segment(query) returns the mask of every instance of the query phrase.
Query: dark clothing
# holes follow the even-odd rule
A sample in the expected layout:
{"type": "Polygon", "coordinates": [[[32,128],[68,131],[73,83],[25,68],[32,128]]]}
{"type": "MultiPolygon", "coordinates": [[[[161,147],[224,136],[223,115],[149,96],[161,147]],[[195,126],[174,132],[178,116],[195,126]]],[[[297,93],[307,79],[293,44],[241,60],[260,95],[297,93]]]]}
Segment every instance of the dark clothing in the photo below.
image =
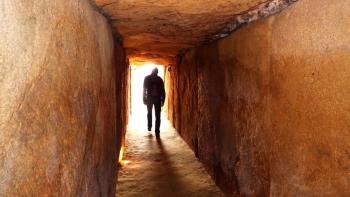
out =
{"type": "Polygon", "coordinates": [[[152,97],[159,98],[160,98],[162,103],[164,103],[165,99],[165,92],[163,80],[158,76],[156,75],[152,75],[152,74],[145,77],[144,84],[143,94],[144,98],[144,102],[146,102],[148,98],[152,97]]]}
{"type": "Polygon", "coordinates": [[[160,119],[161,111],[161,101],[160,99],[155,97],[150,97],[147,104],[147,113],[148,125],[148,129],[151,130],[152,126],[152,110],[154,105],[155,111],[155,120],[156,118],[155,125],[155,132],[158,133],[160,132],[160,128],[161,118],[160,119]]]}
{"type": "Polygon", "coordinates": [[[149,131],[152,127],[152,114],[153,104],[155,108],[155,117],[156,119],[155,132],[159,134],[160,122],[161,122],[160,117],[161,112],[161,108],[164,103],[165,99],[165,92],[164,83],[162,79],[159,76],[151,74],[151,75],[146,76],[144,81],[143,98],[144,104],[147,105],[148,115],[147,113],[148,125],[148,126],[149,131]]]}

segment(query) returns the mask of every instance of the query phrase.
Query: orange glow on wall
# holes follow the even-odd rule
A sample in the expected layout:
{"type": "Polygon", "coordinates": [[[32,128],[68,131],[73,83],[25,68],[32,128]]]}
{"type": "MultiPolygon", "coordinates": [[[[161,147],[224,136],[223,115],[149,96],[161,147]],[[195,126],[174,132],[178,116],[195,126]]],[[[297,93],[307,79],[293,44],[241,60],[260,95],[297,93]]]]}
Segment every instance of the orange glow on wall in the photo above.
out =
{"type": "Polygon", "coordinates": [[[124,145],[123,148],[122,146],[119,153],[119,157],[118,162],[121,163],[123,159],[123,156],[125,149],[124,145]]]}

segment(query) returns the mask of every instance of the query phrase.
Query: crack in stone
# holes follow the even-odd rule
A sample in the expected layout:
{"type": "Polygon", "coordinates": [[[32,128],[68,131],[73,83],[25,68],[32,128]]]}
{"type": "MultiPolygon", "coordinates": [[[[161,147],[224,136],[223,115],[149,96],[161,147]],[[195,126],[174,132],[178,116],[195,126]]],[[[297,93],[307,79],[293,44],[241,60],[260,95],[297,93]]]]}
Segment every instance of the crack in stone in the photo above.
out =
{"type": "Polygon", "coordinates": [[[228,36],[233,32],[241,27],[250,23],[257,20],[279,13],[288,7],[292,4],[298,1],[299,0],[272,0],[259,5],[243,13],[237,15],[233,21],[226,25],[226,27],[220,31],[211,38],[205,41],[205,43],[209,43],[220,39],[228,36]]]}
{"type": "Polygon", "coordinates": [[[100,6],[102,8],[103,8],[110,5],[117,3],[116,1],[108,3],[107,3],[100,6]]]}

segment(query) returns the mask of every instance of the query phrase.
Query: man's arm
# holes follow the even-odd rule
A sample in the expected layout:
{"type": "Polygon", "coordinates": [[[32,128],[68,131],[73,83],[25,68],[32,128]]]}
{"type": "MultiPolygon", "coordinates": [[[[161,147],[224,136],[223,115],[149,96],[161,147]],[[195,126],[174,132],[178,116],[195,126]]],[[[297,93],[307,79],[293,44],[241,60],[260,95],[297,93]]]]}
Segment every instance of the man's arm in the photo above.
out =
{"type": "Polygon", "coordinates": [[[146,106],[147,102],[147,78],[144,79],[143,88],[143,102],[146,106]]]}
{"type": "Polygon", "coordinates": [[[166,94],[163,80],[161,80],[161,95],[162,99],[161,97],[162,105],[163,106],[165,102],[166,94]]]}

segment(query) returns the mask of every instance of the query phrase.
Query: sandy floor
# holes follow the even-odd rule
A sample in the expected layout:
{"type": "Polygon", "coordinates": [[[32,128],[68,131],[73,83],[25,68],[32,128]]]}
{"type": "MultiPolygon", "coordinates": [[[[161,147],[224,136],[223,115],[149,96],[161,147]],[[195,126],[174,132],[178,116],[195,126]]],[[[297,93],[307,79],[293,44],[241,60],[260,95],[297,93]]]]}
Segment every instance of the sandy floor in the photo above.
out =
{"type": "Polygon", "coordinates": [[[220,190],[215,185],[201,164],[197,160],[192,152],[184,141],[180,138],[176,132],[163,117],[161,131],[161,139],[157,140],[153,134],[149,133],[146,129],[145,121],[142,115],[140,119],[132,118],[127,135],[127,146],[123,160],[131,162],[123,165],[119,173],[117,188],[117,197],[127,197],[131,196],[136,197],[140,196],[149,197],[155,196],[164,197],[181,197],[183,196],[214,197],[224,196],[220,190]]]}

